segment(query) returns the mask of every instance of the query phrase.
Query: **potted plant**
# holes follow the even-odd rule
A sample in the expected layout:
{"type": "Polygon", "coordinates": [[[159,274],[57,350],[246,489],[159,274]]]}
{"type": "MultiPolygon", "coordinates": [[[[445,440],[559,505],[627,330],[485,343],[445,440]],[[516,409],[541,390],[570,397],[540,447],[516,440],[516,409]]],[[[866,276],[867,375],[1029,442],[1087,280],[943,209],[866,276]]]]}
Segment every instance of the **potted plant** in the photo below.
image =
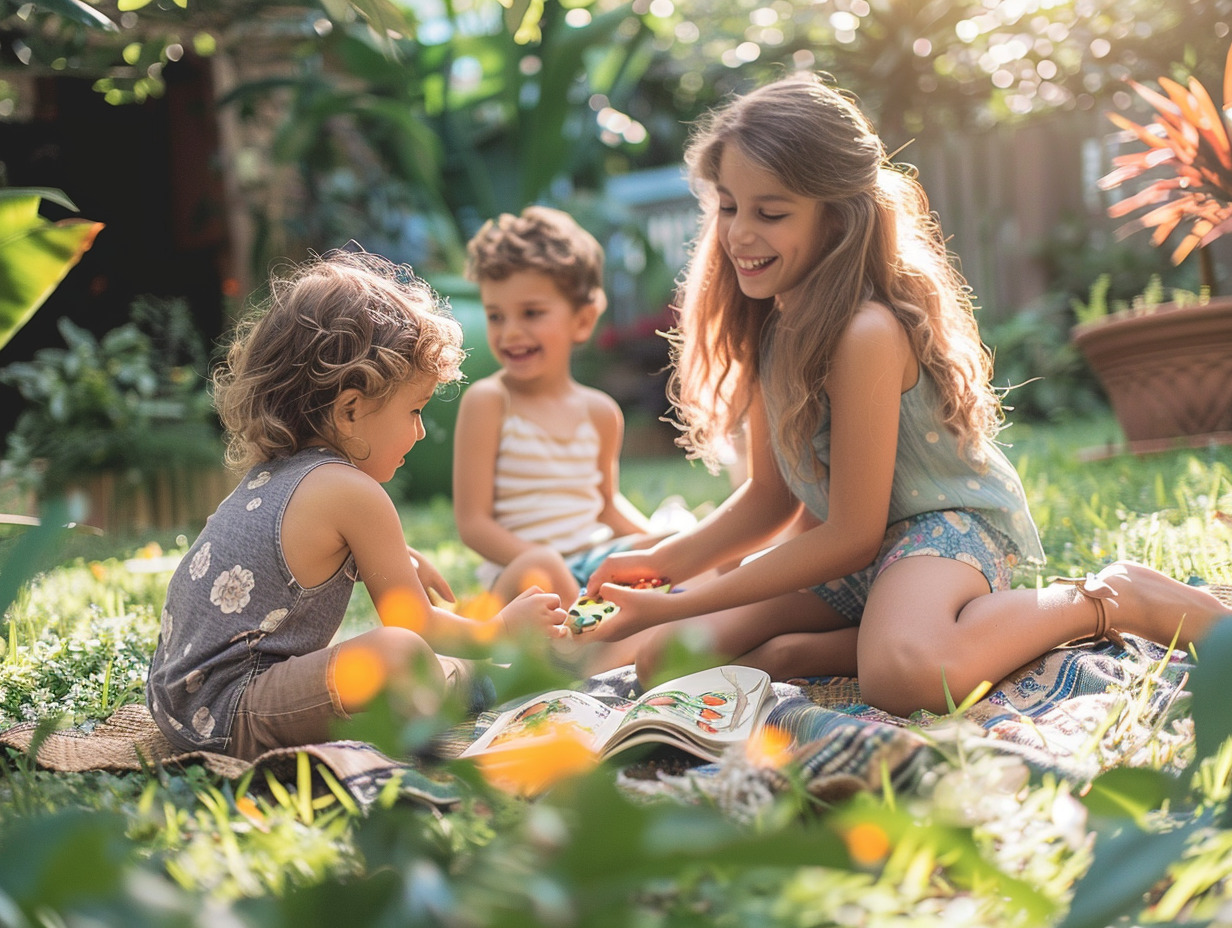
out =
{"type": "MultiPolygon", "coordinates": [[[[1143,126],[1113,112],[1108,119],[1145,145],[1143,149],[1115,157],[1113,170],[1098,182],[1101,189],[1110,190],[1141,176],[1150,183],[1107,209],[1111,217],[1118,218],[1142,211],[1117,231],[1122,235],[1151,228],[1153,245],[1160,246],[1176,232],[1182,235],[1170,258],[1175,265],[1197,251],[1202,279],[1201,292],[1165,298],[1160,291],[1112,313],[1094,298],[1071,333],[1103,386],[1132,451],[1150,451],[1176,444],[1196,445],[1232,441],[1232,299],[1215,297],[1214,265],[1206,246],[1232,229],[1232,149],[1227,118],[1199,81],[1191,77],[1187,86],[1161,76],[1161,93],[1133,81],[1130,86],[1155,109],[1155,121],[1143,126]]],[[[1224,106],[1232,105],[1232,48],[1225,63],[1224,106]]]]}

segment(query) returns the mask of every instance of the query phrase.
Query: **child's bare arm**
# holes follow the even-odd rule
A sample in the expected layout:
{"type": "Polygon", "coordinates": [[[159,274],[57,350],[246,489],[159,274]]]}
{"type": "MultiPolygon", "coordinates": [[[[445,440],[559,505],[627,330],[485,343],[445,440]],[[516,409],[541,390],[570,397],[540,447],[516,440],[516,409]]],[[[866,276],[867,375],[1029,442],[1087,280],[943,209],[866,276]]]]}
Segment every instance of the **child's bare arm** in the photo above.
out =
{"type": "Polygon", "coordinates": [[[453,453],[453,480],[454,514],[460,538],[468,547],[493,563],[505,565],[533,545],[500,525],[493,516],[495,472],[501,425],[504,416],[505,396],[499,384],[490,377],[472,385],[461,397],[455,429],[453,453]]]}
{"type": "Polygon", "coordinates": [[[772,502],[773,496],[755,491],[759,483],[766,489],[783,482],[768,447],[764,418],[750,416],[750,479],[732,498],[690,533],[667,540],[649,551],[612,555],[591,578],[588,589],[621,607],[621,611],[601,628],[595,640],[610,640],[665,622],[763,600],[849,574],[871,563],[884,536],[890,497],[902,390],[909,385],[916,367],[905,334],[887,310],[874,306],[859,313],[840,340],[826,388],[830,398],[832,447],[829,480],[829,518],[750,562],[684,592],[659,600],[603,582],[629,580],[629,570],[654,568],[653,575],[670,577],[682,557],[716,549],[746,518],[756,518],[759,508],[772,502]]]}
{"type": "Polygon", "coordinates": [[[620,408],[611,397],[597,390],[591,390],[587,398],[589,414],[600,438],[599,464],[601,480],[600,487],[605,506],[597,519],[612,528],[616,536],[634,535],[648,533],[650,526],[649,519],[619,492],[619,460],[623,442],[624,422],[620,408]]]}
{"type": "MultiPolygon", "coordinates": [[[[336,531],[354,556],[359,576],[367,588],[382,624],[405,627],[419,634],[435,649],[446,651],[454,644],[483,644],[492,640],[490,625],[432,605],[404,539],[402,527],[395,506],[380,485],[355,470],[338,468],[333,487],[320,511],[321,530],[336,531]]],[[[550,636],[559,634],[553,628],[564,621],[565,615],[555,594],[543,594],[519,605],[517,615],[521,626],[532,626],[550,636]]],[[[501,622],[500,631],[507,631],[510,622],[501,622]]]]}

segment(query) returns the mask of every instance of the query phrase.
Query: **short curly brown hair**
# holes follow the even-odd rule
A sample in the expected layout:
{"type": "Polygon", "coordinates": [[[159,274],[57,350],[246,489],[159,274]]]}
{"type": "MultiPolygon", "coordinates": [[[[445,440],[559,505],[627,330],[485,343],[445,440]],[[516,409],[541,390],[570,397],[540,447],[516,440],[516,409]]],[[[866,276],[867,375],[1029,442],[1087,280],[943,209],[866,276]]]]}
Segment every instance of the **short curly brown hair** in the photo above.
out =
{"type": "Polygon", "coordinates": [[[536,205],[527,207],[518,215],[506,213],[486,222],[468,244],[467,276],[474,281],[503,280],[517,271],[534,270],[549,276],[564,295],[577,307],[598,300],[602,289],[604,258],[603,251],[597,240],[569,215],[561,210],[536,205]]]}
{"type": "Polygon", "coordinates": [[[271,278],[269,298],[238,325],[225,360],[213,376],[216,409],[227,432],[227,463],[240,472],[260,462],[288,457],[320,440],[338,448],[331,416],[332,404],[342,391],[353,388],[370,398],[385,399],[403,384],[421,377],[433,377],[438,385],[460,380],[463,355],[461,327],[445,310],[433,290],[407,267],[366,252],[332,251],[292,268],[289,274],[271,278]]]}

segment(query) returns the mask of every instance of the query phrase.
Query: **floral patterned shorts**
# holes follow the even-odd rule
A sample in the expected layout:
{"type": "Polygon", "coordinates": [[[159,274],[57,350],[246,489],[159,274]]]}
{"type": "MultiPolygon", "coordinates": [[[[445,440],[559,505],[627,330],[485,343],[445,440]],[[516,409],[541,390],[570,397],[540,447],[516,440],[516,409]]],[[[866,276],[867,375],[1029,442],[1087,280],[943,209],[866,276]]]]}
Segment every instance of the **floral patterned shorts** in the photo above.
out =
{"type": "Polygon", "coordinates": [[[1020,561],[1018,546],[976,512],[966,510],[930,511],[892,524],[877,556],[869,566],[853,574],[812,588],[825,602],[854,624],[858,624],[874,580],[890,565],[905,557],[930,556],[953,559],[974,567],[983,573],[991,590],[1009,589],[1014,568],[1020,561]]]}

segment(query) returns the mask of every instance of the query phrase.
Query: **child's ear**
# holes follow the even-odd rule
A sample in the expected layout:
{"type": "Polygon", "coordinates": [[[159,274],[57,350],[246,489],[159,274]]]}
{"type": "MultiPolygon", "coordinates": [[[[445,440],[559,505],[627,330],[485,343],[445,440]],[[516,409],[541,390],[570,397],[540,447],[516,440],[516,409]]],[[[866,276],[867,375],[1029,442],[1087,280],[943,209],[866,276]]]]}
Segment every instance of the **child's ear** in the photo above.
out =
{"type": "Polygon", "coordinates": [[[575,309],[575,327],[574,340],[578,345],[587,342],[592,334],[600,316],[606,308],[607,302],[605,293],[599,290],[592,300],[575,309]]]}
{"type": "Polygon", "coordinates": [[[334,426],[340,434],[349,435],[359,414],[359,407],[362,395],[358,389],[348,388],[340,393],[331,406],[331,414],[334,426]]]}

